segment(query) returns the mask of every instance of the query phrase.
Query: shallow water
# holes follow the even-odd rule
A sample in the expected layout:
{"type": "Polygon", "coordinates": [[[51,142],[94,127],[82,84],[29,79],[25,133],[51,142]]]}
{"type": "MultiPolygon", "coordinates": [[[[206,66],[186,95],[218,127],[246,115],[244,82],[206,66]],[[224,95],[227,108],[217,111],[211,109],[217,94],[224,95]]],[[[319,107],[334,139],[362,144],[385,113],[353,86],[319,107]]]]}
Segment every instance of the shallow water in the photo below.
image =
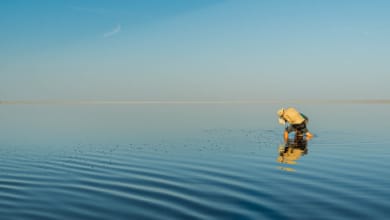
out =
{"type": "Polygon", "coordinates": [[[390,105],[301,105],[297,107],[310,117],[309,127],[316,137],[303,145],[295,146],[293,138],[288,146],[282,140],[282,128],[277,125],[275,113],[279,106],[271,105],[242,105],[0,105],[0,144],[0,216],[4,219],[314,219],[386,219],[389,208],[390,186],[390,139],[386,133],[389,127],[385,120],[390,105]],[[281,152],[284,158],[280,160],[281,152]]]}

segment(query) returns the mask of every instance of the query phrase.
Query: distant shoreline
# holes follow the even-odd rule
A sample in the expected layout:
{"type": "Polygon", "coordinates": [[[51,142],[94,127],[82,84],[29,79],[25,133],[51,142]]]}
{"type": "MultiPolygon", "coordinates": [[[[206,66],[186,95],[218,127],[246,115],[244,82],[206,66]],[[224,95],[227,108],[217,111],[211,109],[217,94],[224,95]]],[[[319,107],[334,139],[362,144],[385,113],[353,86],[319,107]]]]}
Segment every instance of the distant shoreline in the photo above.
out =
{"type": "Polygon", "coordinates": [[[390,100],[386,99],[382,99],[374,100],[376,99],[348,100],[311,100],[306,100],[192,100],[194,101],[186,100],[146,100],[142,101],[138,100],[10,100],[0,101],[0,105],[209,105],[221,105],[228,104],[226,105],[235,104],[390,104],[390,100]]]}

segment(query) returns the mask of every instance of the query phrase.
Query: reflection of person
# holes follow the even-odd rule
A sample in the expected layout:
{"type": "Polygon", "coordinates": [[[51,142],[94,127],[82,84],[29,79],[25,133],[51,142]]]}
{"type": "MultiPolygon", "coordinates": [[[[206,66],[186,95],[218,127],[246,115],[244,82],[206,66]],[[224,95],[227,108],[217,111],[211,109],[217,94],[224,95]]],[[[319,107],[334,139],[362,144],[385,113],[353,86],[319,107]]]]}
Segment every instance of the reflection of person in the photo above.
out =
{"type": "MultiPolygon", "coordinates": [[[[279,146],[279,155],[277,159],[278,162],[291,165],[298,163],[296,162],[302,155],[306,155],[308,153],[307,144],[307,140],[305,139],[301,136],[295,136],[295,138],[293,139],[289,139],[286,141],[284,145],[279,146]]],[[[294,169],[288,168],[283,168],[286,170],[292,170],[294,169]]]]}
{"type": "Polygon", "coordinates": [[[296,136],[302,136],[305,134],[308,139],[309,139],[313,136],[309,131],[306,126],[308,122],[308,118],[306,116],[299,112],[294,108],[289,108],[285,109],[283,108],[279,110],[278,109],[277,114],[279,118],[279,123],[285,125],[286,125],[287,122],[287,126],[285,126],[284,136],[285,142],[288,138],[288,134],[294,131],[296,136]]]}

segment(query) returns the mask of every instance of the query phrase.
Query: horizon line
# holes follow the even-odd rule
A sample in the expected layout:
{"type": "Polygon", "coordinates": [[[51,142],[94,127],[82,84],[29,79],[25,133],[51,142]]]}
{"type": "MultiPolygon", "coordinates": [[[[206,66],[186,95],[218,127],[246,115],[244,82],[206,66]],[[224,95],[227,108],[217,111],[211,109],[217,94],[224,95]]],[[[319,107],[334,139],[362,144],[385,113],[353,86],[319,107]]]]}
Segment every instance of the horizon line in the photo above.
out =
{"type": "Polygon", "coordinates": [[[208,104],[390,104],[390,99],[312,99],[290,100],[67,100],[62,100],[0,100],[0,105],[185,105],[208,104]]]}

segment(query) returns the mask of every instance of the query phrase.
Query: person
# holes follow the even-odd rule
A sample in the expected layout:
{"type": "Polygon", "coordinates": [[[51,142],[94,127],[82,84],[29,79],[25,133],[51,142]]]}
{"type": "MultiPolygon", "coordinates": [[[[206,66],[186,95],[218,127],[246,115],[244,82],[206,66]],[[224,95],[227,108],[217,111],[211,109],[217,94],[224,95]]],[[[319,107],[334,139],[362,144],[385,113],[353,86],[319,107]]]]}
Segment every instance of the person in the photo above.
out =
{"type": "Polygon", "coordinates": [[[289,133],[294,132],[296,136],[302,136],[305,134],[307,139],[309,139],[313,137],[313,136],[306,127],[309,119],[303,114],[298,111],[294,108],[291,107],[286,109],[282,108],[277,111],[277,114],[279,118],[279,123],[285,125],[284,138],[285,142],[288,138],[289,133]]]}

